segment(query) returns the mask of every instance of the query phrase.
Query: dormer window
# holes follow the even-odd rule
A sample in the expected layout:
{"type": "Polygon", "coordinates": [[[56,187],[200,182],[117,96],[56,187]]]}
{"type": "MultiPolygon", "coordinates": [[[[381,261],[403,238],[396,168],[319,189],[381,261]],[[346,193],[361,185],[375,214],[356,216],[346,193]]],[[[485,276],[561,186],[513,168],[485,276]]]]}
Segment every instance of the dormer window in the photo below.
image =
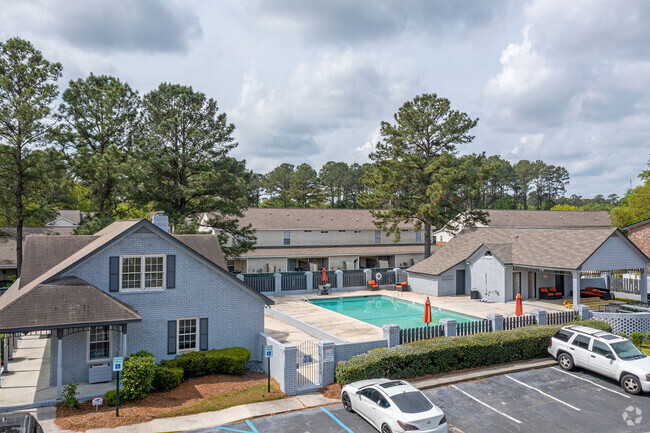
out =
{"type": "Polygon", "coordinates": [[[144,255],[132,256],[128,256],[121,256],[120,274],[120,290],[127,291],[162,289],[165,287],[165,255],[144,255]]]}

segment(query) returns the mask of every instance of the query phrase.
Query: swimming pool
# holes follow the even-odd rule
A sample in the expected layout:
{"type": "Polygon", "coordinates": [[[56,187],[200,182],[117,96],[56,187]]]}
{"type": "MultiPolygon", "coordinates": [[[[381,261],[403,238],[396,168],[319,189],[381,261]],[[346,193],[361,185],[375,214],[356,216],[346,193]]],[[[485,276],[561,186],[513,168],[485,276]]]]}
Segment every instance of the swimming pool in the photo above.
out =
{"type": "MultiPolygon", "coordinates": [[[[404,329],[425,326],[423,319],[425,305],[381,295],[345,297],[326,299],[313,299],[309,301],[313,304],[337,312],[358,320],[380,327],[386,324],[395,324],[404,329]]],[[[454,319],[460,323],[481,320],[480,318],[440,309],[432,305],[432,325],[438,325],[440,319],[447,318],[454,319]]]]}

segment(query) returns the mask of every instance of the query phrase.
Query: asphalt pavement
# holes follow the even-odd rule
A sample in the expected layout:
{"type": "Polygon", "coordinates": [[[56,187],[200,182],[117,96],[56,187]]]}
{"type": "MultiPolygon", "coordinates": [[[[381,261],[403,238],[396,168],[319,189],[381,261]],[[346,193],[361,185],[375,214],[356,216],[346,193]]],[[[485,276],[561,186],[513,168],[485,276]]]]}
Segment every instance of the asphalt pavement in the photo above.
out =
{"type": "MultiPolygon", "coordinates": [[[[450,431],[460,433],[528,432],[650,432],[650,395],[633,396],[625,393],[616,382],[593,373],[578,369],[568,373],[556,367],[535,370],[501,375],[471,382],[460,383],[424,391],[430,399],[444,411],[450,424],[450,431]]],[[[356,414],[346,412],[339,404],[271,416],[257,418],[194,431],[198,433],[222,433],[228,431],[251,433],[369,433],[377,431],[356,414]]]]}

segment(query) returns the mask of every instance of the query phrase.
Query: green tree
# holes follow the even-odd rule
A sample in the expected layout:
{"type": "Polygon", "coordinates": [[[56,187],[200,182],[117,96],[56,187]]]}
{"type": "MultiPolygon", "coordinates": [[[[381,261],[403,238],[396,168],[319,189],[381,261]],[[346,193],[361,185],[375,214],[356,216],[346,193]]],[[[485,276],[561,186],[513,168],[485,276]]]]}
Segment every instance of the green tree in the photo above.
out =
{"type": "Polygon", "coordinates": [[[335,208],[338,207],[345,207],[343,201],[346,181],[349,175],[349,166],[344,162],[327,161],[321,168],[319,172],[319,177],[325,193],[326,199],[329,203],[329,207],[335,208]]]}
{"type": "Polygon", "coordinates": [[[460,191],[463,184],[471,183],[462,159],[455,158],[456,145],[472,142],[474,137],[468,132],[476,126],[478,119],[472,119],[466,114],[450,108],[450,101],[435,94],[423,94],[404,104],[394,116],[395,123],[381,122],[381,140],[370,157],[376,164],[364,179],[371,192],[364,194],[362,202],[371,209],[388,209],[371,211],[378,227],[390,234],[398,241],[400,236],[400,223],[415,222],[416,229],[424,228],[425,259],[431,255],[431,227],[443,227],[449,221],[453,224],[462,219],[462,224],[471,225],[478,220],[486,220],[481,211],[463,209],[460,191]]]}
{"type": "Polygon", "coordinates": [[[0,211],[8,224],[16,225],[16,249],[17,271],[20,276],[22,264],[23,225],[30,214],[47,211],[40,188],[43,173],[50,172],[50,161],[40,157],[37,149],[45,144],[56,125],[52,115],[52,106],[58,94],[57,80],[61,77],[62,66],[58,63],[51,63],[29,42],[16,37],[0,44],[0,211]]]}
{"type": "Polygon", "coordinates": [[[73,150],[70,160],[73,173],[81,182],[88,194],[85,198],[91,201],[98,212],[113,216],[117,205],[124,197],[129,186],[128,177],[134,143],[138,129],[137,123],[140,101],[137,93],[127,84],[114,77],[104,75],[98,76],[91,74],[88,78],[70,82],[63,94],[63,101],[59,109],[64,127],[59,139],[63,145],[73,150]]]}
{"type": "Polygon", "coordinates": [[[308,164],[304,163],[297,166],[290,179],[290,196],[294,202],[299,207],[309,207],[313,205],[317,205],[322,202],[320,198],[321,194],[317,172],[308,164]]]}
{"type": "Polygon", "coordinates": [[[650,160],[648,166],[649,170],[644,171],[638,176],[644,181],[641,185],[628,191],[623,198],[618,206],[612,209],[611,213],[613,226],[618,227],[624,227],[642,220],[650,218],[650,160]]]}
{"type": "Polygon", "coordinates": [[[287,163],[283,163],[265,175],[264,183],[264,189],[269,198],[265,206],[272,207],[285,207],[283,208],[293,207],[292,196],[292,180],[294,177],[294,165],[287,163]]]}
{"type": "Polygon", "coordinates": [[[228,155],[237,145],[232,136],[235,126],[227,121],[226,113],[220,113],[215,100],[187,86],[163,83],[155,90],[144,96],[143,104],[144,139],[139,143],[137,157],[142,163],[142,168],[137,176],[139,183],[136,196],[138,202],[166,212],[176,232],[195,230],[201,215],[207,212],[210,216],[208,224],[217,231],[224,253],[228,256],[238,255],[253,247],[255,239],[253,231],[248,227],[239,227],[238,221],[243,211],[256,202],[256,194],[254,188],[254,174],[246,168],[245,163],[228,155]]]}

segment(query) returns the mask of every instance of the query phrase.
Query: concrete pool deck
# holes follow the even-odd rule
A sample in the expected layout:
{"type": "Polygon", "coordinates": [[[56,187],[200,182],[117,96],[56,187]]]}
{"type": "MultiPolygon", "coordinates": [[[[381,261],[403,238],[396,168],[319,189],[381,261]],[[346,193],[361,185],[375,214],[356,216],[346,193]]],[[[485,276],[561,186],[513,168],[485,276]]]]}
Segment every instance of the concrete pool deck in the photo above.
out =
{"type": "MultiPolygon", "coordinates": [[[[378,295],[382,295],[424,304],[428,295],[415,292],[400,292],[384,290],[376,291],[369,291],[336,292],[326,297],[315,295],[292,295],[272,297],[275,303],[274,308],[348,341],[353,342],[383,339],[383,332],[381,328],[333,311],[326,309],[304,301],[304,299],[318,299],[378,295]]],[[[454,312],[486,319],[488,314],[500,314],[507,317],[514,316],[515,303],[487,303],[471,300],[469,296],[447,296],[443,297],[430,297],[432,307],[440,308],[454,312]]],[[[535,309],[545,309],[550,313],[558,310],[547,308],[543,305],[536,306],[524,305],[524,314],[528,314],[535,309]]],[[[269,323],[265,326],[270,330],[273,329],[273,324],[269,323]]]]}

